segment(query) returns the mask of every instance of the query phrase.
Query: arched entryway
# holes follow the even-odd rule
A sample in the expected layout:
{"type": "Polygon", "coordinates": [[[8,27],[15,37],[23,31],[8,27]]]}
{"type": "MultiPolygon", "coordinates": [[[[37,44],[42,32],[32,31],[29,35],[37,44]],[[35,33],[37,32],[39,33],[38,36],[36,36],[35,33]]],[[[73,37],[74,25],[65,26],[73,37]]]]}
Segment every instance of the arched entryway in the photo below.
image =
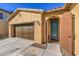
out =
{"type": "Polygon", "coordinates": [[[45,36],[46,34],[45,38],[46,36],[46,41],[47,47],[46,51],[49,51],[47,52],[53,55],[61,55],[62,57],[61,48],[60,50],[60,45],[59,40],[60,42],[59,37],[59,24],[60,20],[59,22],[60,18],[59,16],[51,16],[53,17],[48,17],[50,18],[46,19],[45,26],[45,36]]]}
{"type": "Polygon", "coordinates": [[[47,31],[47,34],[46,35],[47,35],[47,42],[51,41],[51,40],[59,40],[59,43],[61,47],[61,49],[64,55],[73,55],[75,53],[73,52],[74,48],[73,48],[73,45],[74,43],[73,43],[73,23],[72,23],[73,21],[72,21],[72,14],[70,12],[66,12],[62,14],[60,17],[54,16],[51,17],[47,20],[47,25],[46,26],[48,27],[46,28],[47,29],[46,31],[47,31]],[[57,23],[58,23],[58,26],[57,23]],[[57,25],[57,28],[56,25],[57,25]],[[53,23],[51,24],[51,23],[53,23]],[[51,26],[51,25],[53,25],[51,26]],[[53,28],[51,29],[51,28],[53,28]],[[56,30],[54,31],[54,30],[56,30]],[[56,27],[56,28],[55,27],[56,27]]]}

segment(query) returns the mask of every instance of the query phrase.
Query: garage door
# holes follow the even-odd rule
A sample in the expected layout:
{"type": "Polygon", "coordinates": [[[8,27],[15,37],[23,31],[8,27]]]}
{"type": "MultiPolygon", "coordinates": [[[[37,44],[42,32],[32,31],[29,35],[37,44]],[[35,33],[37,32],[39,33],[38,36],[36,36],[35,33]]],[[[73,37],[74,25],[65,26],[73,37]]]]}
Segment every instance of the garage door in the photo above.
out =
{"type": "Polygon", "coordinates": [[[15,33],[16,37],[19,37],[27,39],[32,39],[33,41],[34,37],[34,25],[32,24],[23,24],[19,25],[16,25],[15,28],[15,33]]]}

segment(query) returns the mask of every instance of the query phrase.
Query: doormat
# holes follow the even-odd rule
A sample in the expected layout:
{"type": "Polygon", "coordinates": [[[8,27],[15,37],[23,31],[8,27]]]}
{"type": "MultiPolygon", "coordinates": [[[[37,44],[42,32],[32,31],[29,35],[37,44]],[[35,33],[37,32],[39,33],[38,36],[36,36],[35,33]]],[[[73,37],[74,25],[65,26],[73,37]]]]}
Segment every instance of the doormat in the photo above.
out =
{"type": "Polygon", "coordinates": [[[39,44],[35,43],[30,46],[32,46],[44,49],[46,49],[48,45],[46,44],[39,44]]]}

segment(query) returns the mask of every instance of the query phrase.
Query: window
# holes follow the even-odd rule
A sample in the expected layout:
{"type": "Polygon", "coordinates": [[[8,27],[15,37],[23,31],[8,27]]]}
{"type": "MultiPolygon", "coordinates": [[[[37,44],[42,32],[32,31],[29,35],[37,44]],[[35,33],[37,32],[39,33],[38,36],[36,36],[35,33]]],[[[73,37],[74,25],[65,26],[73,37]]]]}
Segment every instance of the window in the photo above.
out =
{"type": "Polygon", "coordinates": [[[0,13],[0,19],[3,19],[3,13],[0,13]]]}

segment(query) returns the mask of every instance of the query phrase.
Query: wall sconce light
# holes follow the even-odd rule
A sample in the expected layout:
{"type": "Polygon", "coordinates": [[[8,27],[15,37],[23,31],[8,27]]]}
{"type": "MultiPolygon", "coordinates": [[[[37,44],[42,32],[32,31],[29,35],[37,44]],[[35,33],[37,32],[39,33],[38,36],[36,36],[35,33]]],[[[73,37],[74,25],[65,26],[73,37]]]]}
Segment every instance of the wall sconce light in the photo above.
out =
{"type": "Polygon", "coordinates": [[[36,21],[34,22],[40,26],[40,22],[38,21],[36,21]]]}

